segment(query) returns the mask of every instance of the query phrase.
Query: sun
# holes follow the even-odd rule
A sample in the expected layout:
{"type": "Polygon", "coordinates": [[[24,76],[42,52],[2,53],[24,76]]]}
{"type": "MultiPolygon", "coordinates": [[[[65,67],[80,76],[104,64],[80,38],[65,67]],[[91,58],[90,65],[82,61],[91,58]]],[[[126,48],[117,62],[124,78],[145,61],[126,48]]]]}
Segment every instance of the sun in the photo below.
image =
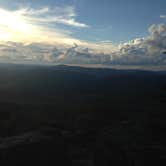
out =
{"type": "Polygon", "coordinates": [[[28,35],[32,33],[33,29],[33,28],[19,12],[12,11],[8,11],[3,9],[0,9],[0,40],[16,40],[22,36],[22,37],[28,35]]]}

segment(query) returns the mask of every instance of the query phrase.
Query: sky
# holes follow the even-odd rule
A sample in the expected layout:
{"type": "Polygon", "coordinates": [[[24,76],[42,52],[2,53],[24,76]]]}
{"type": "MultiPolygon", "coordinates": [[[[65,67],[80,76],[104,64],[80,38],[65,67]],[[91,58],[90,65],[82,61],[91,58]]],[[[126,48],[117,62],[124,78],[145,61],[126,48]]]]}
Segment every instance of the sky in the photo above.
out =
{"type": "MultiPolygon", "coordinates": [[[[157,54],[159,53],[161,57],[161,52],[166,50],[166,45],[165,33],[166,25],[166,1],[164,0],[111,0],[36,0],[0,0],[0,42],[19,42],[23,44],[27,44],[40,42],[50,44],[71,45],[72,49],[65,52],[74,51],[80,54],[80,49],[85,54],[95,53],[96,54],[109,54],[109,60],[121,57],[122,61],[132,54],[135,55],[129,59],[136,59],[138,55],[142,55],[143,58],[146,62],[148,58],[144,56],[157,54]],[[85,47],[83,48],[78,48],[78,46],[85,47]]],[[[60,55],[60,57],[64,57],[64,55],[60,55]]],[[[3,53],[1,50],[1,56],[3,53]]]]}

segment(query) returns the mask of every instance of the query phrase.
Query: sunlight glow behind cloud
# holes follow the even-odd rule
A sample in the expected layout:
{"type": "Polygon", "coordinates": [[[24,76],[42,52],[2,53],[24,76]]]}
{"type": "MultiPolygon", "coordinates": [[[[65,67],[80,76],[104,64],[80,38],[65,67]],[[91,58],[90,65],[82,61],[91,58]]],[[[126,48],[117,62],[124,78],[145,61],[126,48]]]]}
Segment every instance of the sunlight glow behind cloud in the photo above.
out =
{"type": "Polygon", "coordinates": [[[65,42],[65,43],[69,42],[69,44],[78,41],[72,37],[71,36],[71,32],[66,30],[62,30],[62,29],[56,27],[56,25],[61,24],[67,26],[83,28],[89,27],[86,24],[78,22],[75,20],[76,14],[73,7],[68,6],[63,8],[57,7],[53,9],[46,7],[38,9],[26,8],[22,8],[17,10],[11,11],[0,8],[0,40],[3,41],[36,42],[65,42]],[[54,26],[54,28],[51,27],[54,26]]]}

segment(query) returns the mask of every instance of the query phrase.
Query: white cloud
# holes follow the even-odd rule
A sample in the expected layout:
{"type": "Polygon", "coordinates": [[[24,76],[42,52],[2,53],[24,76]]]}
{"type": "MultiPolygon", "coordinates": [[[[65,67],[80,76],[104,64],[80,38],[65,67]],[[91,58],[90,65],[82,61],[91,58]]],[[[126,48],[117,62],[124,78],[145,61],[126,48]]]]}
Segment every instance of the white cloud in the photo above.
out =
{"type": "Polygon", "coordinates": [[[25,8],[15,12],[21,14],[28,20],[33,21],[40,24],[42,23],[44,24],[48,23],[62,24],[75,27],[79,27],[84,28],[89,26],[84,23],[83,23],[76,21],[76,13],[73,7],[69,6],[65,7],[58,7],[50,8],[46,7],[39,9],[37,9],[25,8]]]}
{"type": "Polygon", "coordinates": [[[160,15],[160,18],[165,19],[166,19],[166,15],[160,15]]]}
{"type": "Polygon", "coordinates": [[[164,24],[159,24],[157,25],[153,24],[148,29],[150,34],[149,36],[145,38],[135,39],[126,43],[119,45],[119,51],[115,52],[114,55],[115,61],[117,61],[121,63],[126,63],[130,64],[135,63],[145,64],[150,63],[157,63],[155,64],[161,63],[165,63],[166,65],[166,58],[164,54],[163,53],[166,49],[166,25],[164,24]]]}
{"type": "Polygon", "coordinates": [[[58,27],[59,24],[62,24],[66,26],[84,28],[89,26],[85,24],[77,21],[76,20],[76,13],[73,7],[69,6],[65,7],[53,7],[55,8],[44,7],[39,9],[27,8],[21,8],[17,10],[8,10],[0,8],[0,39],[1,41],[30,42],[56,42],[70,44],[77,42],[79,41],[73,37],[72,36],[72,31],[68,31],[58,27]]]}

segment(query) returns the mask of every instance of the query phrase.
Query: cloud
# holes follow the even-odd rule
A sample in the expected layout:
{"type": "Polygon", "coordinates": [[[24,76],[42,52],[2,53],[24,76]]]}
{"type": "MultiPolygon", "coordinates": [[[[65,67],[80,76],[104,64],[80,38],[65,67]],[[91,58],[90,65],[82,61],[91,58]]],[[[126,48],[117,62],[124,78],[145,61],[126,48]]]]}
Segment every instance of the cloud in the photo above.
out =
{"type": "Polygon", "coordinates": [[[16,11],[16,13],[18,13],[22,14],[25,18],[26,19],[39,24],[48,24],[52,23],[59,24],[63,24],[69,26],[85,28],[89,26],[84,23],[81,23],[77,21],[76,20],[76,13],[74,7],[70,6],[66,6],[68,7],[58,7],[50,8],[46,7],[39,9],[26,8],[16,11]]]}
{"type": "Polygon", "coordinates": [[[158,24],[160,25],[153,25],[149,28],[150,36],[146,39],[144,43],[145,45],[146,46],[147,46],[149,53],[153,54],[151,55],[157,54],[166,49],[166,25],[162,24],[158,24]]]}
{"type": "Polygon", "coordinates": [[[149,29],[150,34],[155,37],[158,36],[159,36],[163,35],[166,31],[166,25],[162,24],[156,25],[154,24],[150,26],[149,29]]]}
{"type": "Polygon", "coordinates": [[[56,42],[68,44],[71,44],[75,42],[78,42],[78,39],[75,39],[72,35],[72,31],[66,30],[61,27],[60,29],[59,25],[69,26],[73,28],[85,28],[89,26],[85,24],[77,21],[76,20],[76,14],[75,9],[71,6],[68,6],[64,7],[45,7],[37,9],[31,8],[22,8],[15,10],[9,10],[0,8],[0,37],[1,41],[30,42],[56,42]]]}
{"type": "Polygon", "coordinates": [[[115,52],[114,55],[115,62],[126,63],[130,64],[131,63],[137,63],[141,64],[152,63],[158,64],[159,63],[166,63],[166,58],[164,54],[163,53],[166,49],[166,25],[164,24],[159,24],[157,25],[153,24],[148,29],[150,34],[149,36],[145,38],[141,38],[135,39],[126,43],[119,45],[119,51],[115,52]]]}
{"type": "Polygon", "coordinates": [[[160,15],[160,18],[165,19],[166,19],[166,15],[160,15]]]}

